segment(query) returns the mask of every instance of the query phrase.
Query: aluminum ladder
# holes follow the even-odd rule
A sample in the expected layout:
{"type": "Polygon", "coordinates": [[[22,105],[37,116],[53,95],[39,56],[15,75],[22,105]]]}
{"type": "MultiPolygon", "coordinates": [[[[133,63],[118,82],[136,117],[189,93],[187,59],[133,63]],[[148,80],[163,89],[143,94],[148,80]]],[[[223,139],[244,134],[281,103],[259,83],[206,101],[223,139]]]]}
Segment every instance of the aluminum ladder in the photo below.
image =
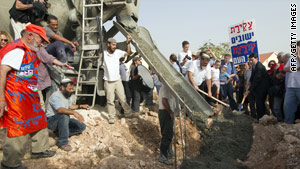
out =
{"type": "Polygon", "coordinates": [[[78,98],[81,97],[92,97],[92,103],[90,106],[91,108],[94,107],[97,93],[97,88],[99,71],[100,67],[100,55],[91,56],[87,56],[86,53],[90,51],[94,51],[99,50],[103,57],[103,48],[102,44],[103,40],[102,32],[103,24],[102,17],[103,19],[103,0],[100,1],[102,2],[91,4],[88,3],[89,0],[83,0],[82,13],[82,45],[80,61],[78,75],[76,86],[75,95],[75,102],[77,102],[78,98]],[[99,43],[98,45],[96,40],[96,44],[86,44],[86,35],[87,35],[91,33],[99,33],[100,41],[100,45],[99,43]],[[83,62],[89,59],[98,59],[96,68],[83,68],[83,62]],[[96,71],[96,75],[95,80],[92,81],[82,80],[81,76],[90,71],[96,71]],[[94,7],[98,7],[100,10],[100,17],[99,15],[92,17],[87,17],[87,11],[94,7]],[[92,92],[86,91],[87,93],[80,92],[80,85],[86,85],[93,86],[93,90],[92,92]],[[88,26],[91,21],[94,21],[92,20],[97,20],[97,24],[98,30],[90,30],[88,26]]]}

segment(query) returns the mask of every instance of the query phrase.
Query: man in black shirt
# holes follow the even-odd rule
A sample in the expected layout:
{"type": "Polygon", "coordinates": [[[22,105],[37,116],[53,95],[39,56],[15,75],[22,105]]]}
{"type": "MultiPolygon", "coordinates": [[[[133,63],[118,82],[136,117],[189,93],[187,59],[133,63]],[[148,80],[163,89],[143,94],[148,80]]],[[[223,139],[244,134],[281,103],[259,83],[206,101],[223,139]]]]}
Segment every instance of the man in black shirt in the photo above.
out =
{"type": "Polygon", "coordinates": [[[266,112],[265,101],[267,96],[270,83],[270,78],[266,70],[266,69],[262,63],[258,61],[258,55],[255,53],[251,53],[249,56],[249,61],[252,66],[252,72],[250,80],[250,85],[249,92],[250,90],[250,95],[254,96],[255,101],[256,105],[256,116],[257,120],[258,120],[266,114],[266,112]]]}
{"type": "Polygon", "coordinates": [[[46,4],[47,0],[16,0],[12,7],[9,11],[11,20],[11,24],[13,28],[14,32],[14,38],[17,39],[21,37],[21,32],[26,26],[27,25],[31,23],[33,24],[37,24],[43,19],[47,17],[47,11],[46,4]]]}
{"type": "Polygon", "coordinates": [[[150,106],[152,102],[151,101],[148,96],[151,91],[151,89],[144,85],[141,77],[139,72],[138,71],[137,67],[142,64],[141,59],[140,57],[137,57],[133,58],[133,65],[131,65],[130,70],[130,83],[129,81],[130,86],[133,90],[132,107],[135,113],[140,111],[139,108],[141,100],[141,98],[146,101],[146,105],[150,106]]]}

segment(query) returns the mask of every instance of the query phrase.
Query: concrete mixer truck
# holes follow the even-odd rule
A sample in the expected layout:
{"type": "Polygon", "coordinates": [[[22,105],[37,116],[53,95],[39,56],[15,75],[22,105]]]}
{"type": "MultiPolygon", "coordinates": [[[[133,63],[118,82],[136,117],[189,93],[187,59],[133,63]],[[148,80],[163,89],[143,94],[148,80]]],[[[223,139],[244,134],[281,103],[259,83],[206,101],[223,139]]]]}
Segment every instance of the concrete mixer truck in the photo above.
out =
{"type": "MultiPolygon", "coordinates": [[[[176,71],[166,58],[159,50],[152,39],[148,30],[137,25],[140,0],[51,0],[47,0],[52,6],[48,9],[48,13],[53,14],[59,19],[59,29],[67,39],[75,39],[81,42],[78,50],[75,56],[75,60],[73,64],[76,70],[64,70],[49,65],[49,72],[53,83],[52,87],[55,88],[62,78],[67,76],[77,82],[76,91],[76,101],[90,102],[92,106],[96,103],[99,104],[98,99],[96,102],[96,97],[100,97],[105,95],[103,84],[103,70],[101,69],[102,59],[102,53],[106,45],[104,45],[109,37],[114,37],[119,31],[125,36],[131,35],[132,39],[132,44],[138,52],[152,69],[158,75],[165,85],[169,86],[173,95],[177,97],[181,105],[190,113],[190,117],[194,120],[199,127],[205,124],[204,120],[214,113],[208,104],[189,82],[185,80],[182,74],[176,71]],[[110,20],[114,20],[112,27],[107,31],[102,24],[110,20]]],[[[3,1],[0,9],[0,30],[5,30],[13,33],[10,25],[9,10],[15,1],[3,1]]],[[[123,50],[126,45],[121,43],[117,46],[123,50]]]]}

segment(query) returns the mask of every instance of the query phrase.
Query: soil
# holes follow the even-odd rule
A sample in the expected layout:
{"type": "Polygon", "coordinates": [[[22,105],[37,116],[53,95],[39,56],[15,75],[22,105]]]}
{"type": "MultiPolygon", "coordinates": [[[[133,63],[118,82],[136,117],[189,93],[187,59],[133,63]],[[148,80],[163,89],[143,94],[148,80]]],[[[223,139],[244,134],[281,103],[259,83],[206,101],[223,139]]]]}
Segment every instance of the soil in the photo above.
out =
{"type": "MultiPolygon", "coordinates": [[[[62,151],[55,144],[56,137],[51,131],[49,141],[51,150],[56,150],[57,152],[54,157],[43,159],[31,159],[29,154],[30,150],[30,140],[26,146],[26,150],[23,162],[29,169],[99,169],[125,169],[154,168],[158,169],[173,168],[172,166],[167,166],[158,162],[159,155],[160,133],[158,117],[158,113],[145,108],[146,113],[136,118],[131,119],[123,118],[118,119],[115,124],[112,125],[107,123],[106,116],[107,116],[105,108],[96,106],[96,110],[78,110],[84,116],[87,127],[85,131],[79,135],[73,136],[69,139],[69,143],[74,149],[69,152],[62,151]]],[[[200,131],[197,130],[195,125],[191,121],[187,121],[187,145],[192,145],[187,149],[187,153],[194,157],[197,155],[200,145],[200,131]]],[[[180,140],[176,141],[178,161],[179,166],[182,162],[182,144],[180,140]]],[[[0,133],[0,159],[2,159],[2,148],[5,136],[5,131],[3,128],[0,133]]],[[[179,138],[179,126],[177,125],[177,138],[179,138]]],[[[158,109],[157,104],[153,109],[158,109]]],[[[176,123],[179,124],[179,116],[176,123]]]]}
{"type": "MultiPolygon", "coordinates": [[[[254,123],[250,117],[241,113],[233,113],[223,109],[222,113],[215,109],[217,116],[213,116],[213,123],[209,129],[199,131],[194,123],[187,119],[186,126],[187,138],[182,140],[179,125],[181,121],[181,130],[184,131],[184,119],[177,117],[176,122],[176,141],[177,160],[178,168],[189,169],[197,168],[214,169],[241,169],[245,168],[256,169],[300,169],[300,124],[289,125],[282,123],[277,123],[273,116],[264,116],[258,123],[254,123]],[[186,150],[184,161],[183,158],[183,151],[185,150],[183,145],[186,145],[186,150]]],[[[114,125],[108,124],[106,117],[106,109],[102,107],[96,107],[96,110],[78,110],[84,116],[87,129],[80,135],[74,136],[69,139],[70,143],[73,148],[72,152],[66,152],[59,149],[55,144],[55,135],[51,132],[49,140],[51,150],[56,150],[57,154],[53,158],[39,159],[31,159],[29,154],[30,150],[30,140],[26,146],[26,152],[23,162],[29,169],[117,169],[137,169],[141,168],[150,169],[163,169],[174,168],[174,166],[167,166],[158,162],[160,138],[161,138],[157,111],[157,104],[149,111],[148,107],[144,109],[145,114],[133,119],[119,118],[114,125]]],[[[2,148],[4,141],[5,131],[2,129],[0,133],[0,160],[2,157],[2,148]]]]}

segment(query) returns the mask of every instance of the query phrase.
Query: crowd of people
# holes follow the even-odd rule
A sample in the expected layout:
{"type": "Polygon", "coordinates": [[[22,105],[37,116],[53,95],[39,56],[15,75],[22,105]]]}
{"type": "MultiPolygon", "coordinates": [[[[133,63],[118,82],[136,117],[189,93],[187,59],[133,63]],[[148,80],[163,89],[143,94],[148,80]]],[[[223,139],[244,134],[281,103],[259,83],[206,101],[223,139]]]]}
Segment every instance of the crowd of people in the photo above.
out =
{"type": "MultiPolygon", "coordinates": [[[[228,103],[232,111],[238,111],[238,105],[243,104],[242,111],[251,117],[254,122],[258,122],[260,118],[267,114],[275,116],[279,122],[284,122],[290,124],[294,124],[300,116],[300,41],[297,41],[297,51],[294,58],[288,53],[281,52],[277,54],[278,63],[273,60],[269,62],[268,69],[259,61],[259,56],[255,53],[251,53],[248,57],[248,62],[240,65],[234,65],[231,61],[231,54],[226,54],[218,60],[212,50],[201,51],[198,55],[189,51],[189,42],[185,41],[182,44],[183,51],[179,53],[178,58],[172,53],[169,58],[171,63],[176,70],[182,73],[182,74],[201,95],[200,90],[207,92],[208,97],[203,95],[208,103],[215,107],[216,102],[210,98],[214,97],[228,103]],[[291,71],[290,64],[292,58],[297,61],[297,71],[291,71]]],[[[170,146],[173,136],[173,128],[172,130],[176,102],[174,98],[167,87],[163,85],[164,92],[159,92],[159,118],[162,137],[160,149],[161,153],[159,161],[168,165],[173,164],[170,160],[170,146]],[[167,119],[165,114],[169,114],[167,119]]]]}
{"type": "MultiPolygon", "coordinates": [[[[3,158],[1,164],[1,169],[27,169],[22,164],[24,145],[30,137],[32,141],[31,158],[42,158],[55,156],[56,152],[49,150],[48,139],[49,135],[48,128],[57,134],[57,146],[64,151],[72,151],[68,139],[71,136],[82,133],[86,129],[83,116],[75,109],[89,109],[89,105],[73,104],[72,96],[75,86],[74,82],[67,78],[63,79],[60,84],[59,89],[48,96],[51,89],[51,80],[45,64],[56,65],[66,69],[69,63],[74,61],[74,53],[79,45],[78,41],[71,41],[65,38],[58,28],[58,18],[47,13],[47,0],[16,0],[10,11],[12,25],[14,32],[14,39],[6,31],[0,31],[0,127],[5,127],[7,135],[3,149],[3,158]],[[46,111],[42,108],[38,91],[40,91],[46,105],[46,111]],[[39,24],[42,19],[48,24],[44,28],[39,24]],[[70,115],[76,117],[71,119],[70,115]]],[[[278,121],[293,124],[300,115],[299,111],[300,89],[300,41],[297,42],[297,71],[291,72],[291,54],[281,52],[277,55],[278,63],[270,61],[268,71],[259,60],[259,56],[255,53],[249,54],[248,63],[237,65],[232,64],[230,54],[225,54],[220,61],[211,49],[194,53],[189,50],[189,41],[182,41],[183,50],[177,55],[172,53],[169,58],[170,64],[192,85],[196,92],[205,91],[207,96],[203,95],[208,103],[213,106],[217,104],[212,97],[228,102],[232,111],[238,111],[238,106],[245,99],[243,110],[257,121],[266,114],[272,114],[277,117],[278,121]]],[[[133,38],[126,36],[126,52],[117,48],[117,41],[112,38],[108,39],[103,57],[104,81],[104,87],[106,95],[108,115],[108,123],[114,124],[116,119],[115,99],[116,95],[122,108],[121,112],[127,119],[140,114],[140,103],[144,102],[148,107],[153,105],[153,89],[146,85],[138,69],[142,62],[141,56],[135,56],[128,70],[124,62],[131,54],[130,44],[133,38]]],[[[159,76],[152,71],[154,85],[158,95],[159,119],[162,135],[159,161],[168,165],[173,164],[169,159],[173,156],[171,144],[173,136],[174,114],[176,108],[180,107],[177,100],[171,93],[169,87],[159,80],[159,76]]]]}

